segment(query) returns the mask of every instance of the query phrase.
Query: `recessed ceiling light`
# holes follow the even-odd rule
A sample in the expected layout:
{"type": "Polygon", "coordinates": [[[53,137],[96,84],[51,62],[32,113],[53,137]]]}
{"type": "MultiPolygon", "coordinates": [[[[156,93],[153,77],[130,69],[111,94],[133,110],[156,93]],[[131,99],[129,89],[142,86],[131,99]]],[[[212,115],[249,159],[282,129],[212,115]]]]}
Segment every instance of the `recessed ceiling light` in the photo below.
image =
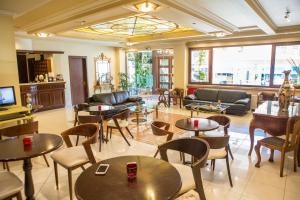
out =
{"type": "Polygon", "coordinates": [[[38,32],[40,33],[36,33],[35,35],[41,38],[45,38],[50,36],[50,34],[48,33],[42,32],[38,32]]]}
{"type": "Polygon", "coordinates": [[[218,37],[222,37],[226,36],[226,33],[222,32],[215,33],[215,36],[218,37]]]}
{"type": "Polygon", "coordinates": [[[84,20],[80,21],[80,25],[84,25],[86,22],[87,21],[84,20]]]}
{"type": "Polygon", "coordinates": [[[145,13],[153,11],[156,9],[157,9],[158,5],[154,3],[146,1],[147,2],[140,3],[135,5],[135,6],[137,10],[145,13]]]}
{"type": "Polygon", "coordinates": [[[197,23],[194,22],[191,24],[195,25],[197,23]]]}

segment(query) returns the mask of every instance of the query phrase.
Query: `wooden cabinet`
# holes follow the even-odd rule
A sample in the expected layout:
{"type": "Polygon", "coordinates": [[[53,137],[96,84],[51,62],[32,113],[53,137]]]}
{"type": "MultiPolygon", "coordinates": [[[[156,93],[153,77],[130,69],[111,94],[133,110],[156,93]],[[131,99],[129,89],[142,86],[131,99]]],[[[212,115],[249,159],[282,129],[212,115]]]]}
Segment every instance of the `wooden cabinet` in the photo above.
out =
{"type": "Polygon", "coordinates": [[[37,83],[20,85],[22,106],[26,106],[26,101],[27,93],[30,93],[32,96],[32,105],[42,105],[42,108],[39,109],[39,111],[65,107],[65,83],[63,82],[54,82],[52,83],[37,83]]]}

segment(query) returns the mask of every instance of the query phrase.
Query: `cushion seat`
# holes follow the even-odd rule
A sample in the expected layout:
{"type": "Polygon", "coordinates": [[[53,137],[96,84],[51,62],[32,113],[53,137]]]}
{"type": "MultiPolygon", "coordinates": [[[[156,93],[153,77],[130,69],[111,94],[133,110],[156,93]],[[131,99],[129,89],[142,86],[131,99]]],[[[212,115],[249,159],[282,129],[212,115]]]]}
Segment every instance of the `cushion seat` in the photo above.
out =
{"type": "Polygon", "coordinates": [[[180,188],[179,194],[182,194],[187,192],[192,189],[194,189],[196,188],[194,179],[191,167],[182,164],[172,163],[171,163],[177,170],[179,172],[181,179],[182,183],[181,190],[180,188]]]}
{"type": "Polygon", "coordinates": [[[75,166],[81,165],[89,162],[89,159],[85,150],[83,146],[76,146],[72,147],[59,150],[51,154],[51,157],[53,160],[66,168],[71,168],[75,166]]]}
{"type": "Polygon", "coordinates": [[[23,184],[21,180],[15,175],[12,173],[6,171],[4,172],[0,172],[0,199],[5,199],[8,197],[17,193],[23,189],[23,184]]]}
{"type": "Polygon", "coordinates": [[[207,160],[220,159],[224,158],[225,156],[226,158],[227,153],[225,149],[226,148],[221,148],[223,149],[210,149],[209,152],[207,160]]]}
{"type": "MultiPolygon", "coordinates": [[[[122,128],[128,127],[129,123],[127,120],[118,120],[119,126],[122,128]]],[[[111,127],[116,127],[116,125],[114,121],[114,119],[113,121],[112,119],[108,121],[107,125],[111,127]]]]}

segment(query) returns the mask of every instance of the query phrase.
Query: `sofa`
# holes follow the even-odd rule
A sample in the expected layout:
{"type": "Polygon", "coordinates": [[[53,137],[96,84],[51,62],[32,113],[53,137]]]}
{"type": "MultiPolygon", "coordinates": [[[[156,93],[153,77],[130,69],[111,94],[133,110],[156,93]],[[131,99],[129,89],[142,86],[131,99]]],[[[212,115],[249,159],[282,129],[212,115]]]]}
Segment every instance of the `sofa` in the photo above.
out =
{"type": "Polygon", "coordinates": [[[200,88],[195,90],[193,94],[188,95],[184,97],[183,102],[183,104],[188,110],[189,108],[188,104],[195,103],[205,104],[216,103],[219,101],[223,104],[230,106],[226,109],[226,114],[239,115],[243,115],[247,113],[250,109],[251,101],[251,95],[246,93],[242,91],[228,90],[208,89],[204,88],[200,88]]]}
{"type": "Polygon", "coordinates": [[[114,115],[127,108],[134,107],[137,103],[142,104],[146,103],[141,99],[143,98],[136,96],[130,96],[130,93],[127,91],[117,91],[119,92],[106,93],[94,94],[92,97],[88,98],[88,102],[87,103],[92,106],[95,105],[95,106],[100,105],[110,105],[115,107],[115,109],[113,110],[107,111],[103,111],[102,115],[103,113],[104,118],[109,118],[114,115]]]}

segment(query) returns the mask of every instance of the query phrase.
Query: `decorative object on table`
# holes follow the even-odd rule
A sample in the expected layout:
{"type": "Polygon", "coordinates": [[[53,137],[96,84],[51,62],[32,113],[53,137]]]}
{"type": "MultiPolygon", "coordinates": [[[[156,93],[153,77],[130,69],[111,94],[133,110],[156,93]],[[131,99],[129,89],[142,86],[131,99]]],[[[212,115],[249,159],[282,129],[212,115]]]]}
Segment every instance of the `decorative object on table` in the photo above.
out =
{"type": "Polygon", "coordinates": [[[31,111],[32,107],[32,95],[30,93],[26,93],[26,104],[27,102],[26,107],[29,108],[31,111]]]}
{"type": "Polygon", "coordinates": [[[278,95],[279,107],[280,111],[284,112],[288,111],[288,108],[291,101],[291,99],[294,94],[295,90],[293,85],[289,80],[289,75],[291,71],[290,70],[286,70],[282,73],[284,73],[285,77],[283,82],[279,90],[278,95]]]}
{"type": "Polygon", "coordinates": [[[64,81],[63,75],[61,74],[57,74],[56,77],[56,81],[64,81]]]}
{"type": "Polygon", "coordinates": [[[135,162],[128,162],[126,168],[127,166],[127,173],[128,181],[131,182],[136,180],[137,176],[137,163],[135,162]]]}
{"type": "Polygon", "coordinates": [[[300,63],[296,64],[295,60],[291,58],[289,59],[288,60],[288,61],[291,66],[292,70],[296,71],[297,75],[297,79],[295,83],[295,85],[300,85],[300,63]]]}
{"type": "Polygon", "coordinates": [[[44,75],[40,74],[38,77],[38,81],[43,82],[44,80],[44,75]]]}

